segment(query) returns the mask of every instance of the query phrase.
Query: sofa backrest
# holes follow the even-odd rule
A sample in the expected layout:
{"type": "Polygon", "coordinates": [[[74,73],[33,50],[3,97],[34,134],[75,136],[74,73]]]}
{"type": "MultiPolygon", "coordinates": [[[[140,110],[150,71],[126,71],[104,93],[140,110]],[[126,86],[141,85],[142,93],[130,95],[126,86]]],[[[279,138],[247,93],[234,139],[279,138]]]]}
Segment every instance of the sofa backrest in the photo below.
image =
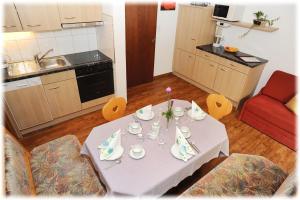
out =
{"type": "Polygon", "coordinates": [[[296,93],[296,76],[293,75],[282,71],[276,70],[271,76],[264,88],[263,88],[261,94],[266,95],[275,99],[278,100],[283,103],[287,103],[296,93]]]}
{"type": "Polygon", "coordinates": [[[5,168],[5,179],[6,193],[10,195],[35,195],[35,189],[31,171],[30,162],[30,155],[22,145],[6,130],[4,130],[4,134],[5,168]]]}

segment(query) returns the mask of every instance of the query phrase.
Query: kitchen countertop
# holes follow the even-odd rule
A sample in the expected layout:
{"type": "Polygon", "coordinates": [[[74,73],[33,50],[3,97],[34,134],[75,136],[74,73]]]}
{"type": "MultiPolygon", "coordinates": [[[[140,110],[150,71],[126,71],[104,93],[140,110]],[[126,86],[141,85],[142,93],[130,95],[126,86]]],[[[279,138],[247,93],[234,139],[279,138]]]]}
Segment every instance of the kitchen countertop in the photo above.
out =
{"type": "Polygon", "coordinates": [[[30,78],[58,72],[70,70],[77,68],[84,67],[98,63],[107,62],[112,62],[112,60],[98,50],[92,50],[94,51],[90,51],[78,53],[64,55],[66,59],[70,62],[70,66],[61,67],[57,67],[50,69],[43,69],[38,66],[34,61],[28,61],[24,62],[24,64],[20,66],[17,72],[17,75],[14,76],[10,76],[7,68],[2,69],[3,71],[3,82],[8,82],[30,78]]]}
{"type": "Polygon", "coordinates": [[[257,66],[268,62],[268,60],[255,56],[245,53],[239,51],[235,53],[230,53],[225,51],[223,46],[219,47],[214,47],[212,46],[214,45],[211,44],[207,45],[197,46],[197,49],[199,49],[207,52],[224,58],[247,66],[253,68],[257,66]],[[262,62],[246,62],[242,60],[239,58],[240,56],[251,57],[251,56],[255,57],[259,60],[262,62]]]}

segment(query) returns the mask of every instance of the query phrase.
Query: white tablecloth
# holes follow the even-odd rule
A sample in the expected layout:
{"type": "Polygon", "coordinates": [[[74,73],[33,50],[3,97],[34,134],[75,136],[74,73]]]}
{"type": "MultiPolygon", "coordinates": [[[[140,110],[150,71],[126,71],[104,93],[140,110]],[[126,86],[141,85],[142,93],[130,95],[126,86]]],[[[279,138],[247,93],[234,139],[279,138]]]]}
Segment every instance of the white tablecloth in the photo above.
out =
{"type": "MultiPolygon", "coordinates": [[[[190,140],[194,142],[196,146],[200,149],[200,153],[195,156],[187,162],[177,159],[171,154],[170,150],[175,141],[175,120],[171,122],[167,131],[165,127],[165,118],[162,118],[162,126],[161,131],[165,136],[165,144],[159,145],[157,140],[146,139],[143,141],[136,136],[127,132],[122,137],[122,145],[125,150],[122,156],[121,163],[107,169],[114,161],[100,161],[97,147],[102,141],[120,128],[124,131],[127,130],[128,124],[133,121],[132,114],[119,119],[94,128],[84,143],[82,148],[81,153],[89,156],[98,172],[102,182],[106,185],[109,195],[121,195],[140,196],[145,195],[160,196],[179,183],[184,179],[192,174],[204,164],[214,158],[218,157],[219,153],[222,152],[226,155],[229,155],[229,143],[226,130],[223,124],[208,115],[206,118],[200,121],[192,121],[186,115],[179,120],[181,124],[189,127],[192,133],[190,140]],[[146,152],[145,157],[139,160],[132,159],[129,155],[130,146],[134,144],[142,144],[146,152]]],[[[149,121],[142,121],[143,133],[145,136],[151,128],[153,120],[149,121]]],[[[188,107],[192,106],[189,102],[180,100],[174,100],[174,106],[188,107]]],[[[159,108],[163,108],[163,112],[167,107],[167,101],[153,107],[154,113],[158,113],[159,108]]]]}

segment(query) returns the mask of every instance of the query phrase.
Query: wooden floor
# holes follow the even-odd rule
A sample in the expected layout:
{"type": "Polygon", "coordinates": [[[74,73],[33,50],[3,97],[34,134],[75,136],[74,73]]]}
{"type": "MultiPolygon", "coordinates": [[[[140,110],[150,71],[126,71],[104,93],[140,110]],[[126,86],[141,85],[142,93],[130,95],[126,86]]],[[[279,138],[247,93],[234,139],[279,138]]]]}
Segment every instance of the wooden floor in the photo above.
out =
{"type": "MultiPolygon", "coordinates": [[[[286,171],[289,172],[294,168],[296,161],[296,152],[288,148],[237,119],[237,112],[235,111],[228,116],[221,120],[225,124],[230,142],[230,153],[242,153],[260,155],[265,157],[277,164],[286,171]]],[[[197,102],[203,109],[207,111],[206,103],[207,93],[173,75],[169,74],[155,79],[153,82],[141,85],[128,89],[128,101],[126,114],[130,114],[134,112],[138,109],[149,104],[157,104],[166,101],[167,97],[165,93],[165,88],[168,86],[172,87],[172,98],[182,99],[190,101],[193,100],[197,102]]],[[[106,122],[103,118],[100,111],[97,111],[62,123],[41,131],[36,132],[25,138],[22,142],[28,150],[30,150],[39,145],[67,134],[73,134],[77,136],[81,143],[82,143],[89,134],[93,127],[98,126],[106,122]]]]}

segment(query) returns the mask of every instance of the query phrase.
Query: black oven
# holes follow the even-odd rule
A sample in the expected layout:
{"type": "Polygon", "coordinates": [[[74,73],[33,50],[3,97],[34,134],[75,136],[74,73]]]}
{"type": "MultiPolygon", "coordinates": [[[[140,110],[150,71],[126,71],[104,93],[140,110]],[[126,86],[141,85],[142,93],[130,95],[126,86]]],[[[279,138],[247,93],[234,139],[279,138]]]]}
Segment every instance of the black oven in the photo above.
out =
{"type": "Polygon", "coordinates": [[[82,103],[95,99],[109,95],[114,93],[114,84],[113,73],[112,62],[102,62],[98,63],[95,63],[80,67],[75,69],[76,76],[78,85],[81,102],[82,103]]]}

